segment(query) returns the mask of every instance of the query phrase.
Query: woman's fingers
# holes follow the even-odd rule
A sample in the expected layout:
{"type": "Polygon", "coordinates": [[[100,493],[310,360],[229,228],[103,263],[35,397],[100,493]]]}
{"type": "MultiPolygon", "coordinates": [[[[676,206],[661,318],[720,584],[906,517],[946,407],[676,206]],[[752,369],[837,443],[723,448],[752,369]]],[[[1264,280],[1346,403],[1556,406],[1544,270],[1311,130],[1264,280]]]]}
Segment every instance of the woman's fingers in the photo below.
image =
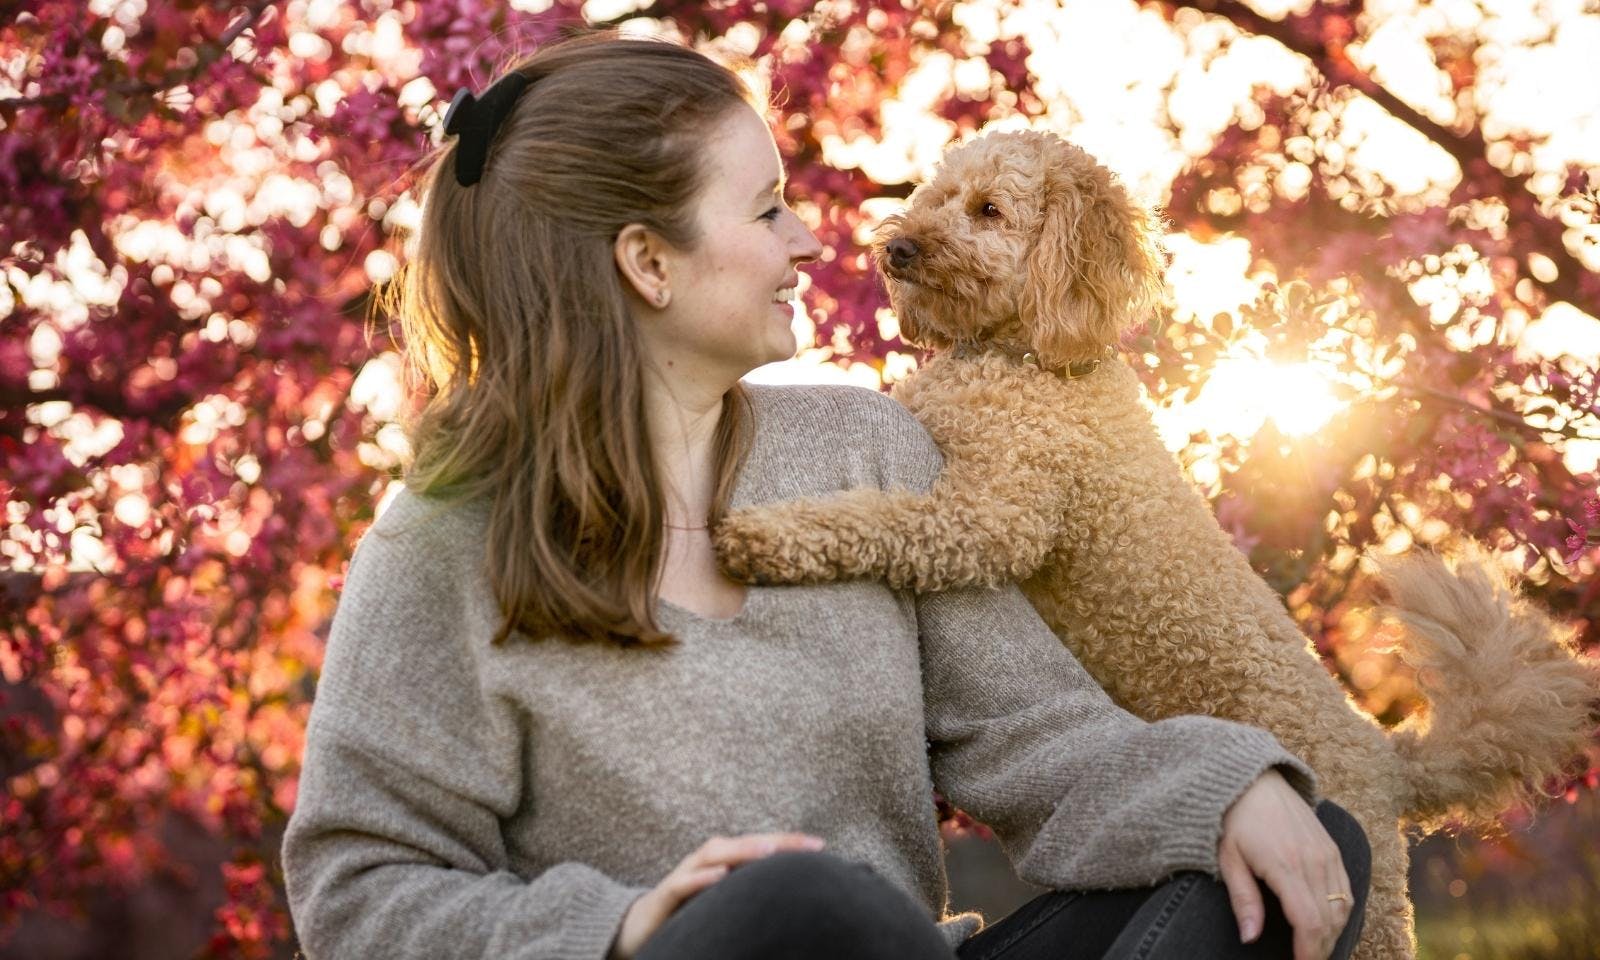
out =
{"type": "Polygon", "coordinates": [[[682,860],[658,886],[661,896],[663,913],[668,916],[691,897],[720,880],[735,866],[786,849],[820,849],[825,841],[811,835],[790,832],[739,835],[732,837],[717,836],[708,840],[682,860]]]}
{"type": "Polygon", "coordinates": [[[1330,952],[1332,945],[1343,931],[1353,910],[1353,897],[1349,880],[1339,848],[1329,836],[1325,853],[1327,863],[1324,872],[1327,892],[1322,896],[1332,913],[1330,952]],[[1329,895],[1343,894],[1340,899],[1330,900],[1329,895]]]}
{"type": "Polygon", "coordinates": [[[1327,960],[1356,907],[1341,851],[1313,809],[1274,769],[1262,774],[1224,813],[1222,838],[1219,843],[1219,868],[1245,935],[1250,916],[1265,916],[1253,877],[1260,877],[1276,895],[1293,931],[1293,960],[1327,960]],[[1239,863],[1248,869],[1241,877],[1239,863]]]}
{"type": "Polygon", "coordinates": [[[1339,850],[1320,823],[1314,819],[1309,821],[1307,837],[1293,849],[1310,853],[1288,858],[1277,871],[1277,880],[1269,879],[1269,884],[1279,896],[1286,916],[1294,929],[1294,953],[1296,960],[1327,960],[1352,910],[1352,899],[1329,899],[1334,894],[1350,895],[1349,883],[1339,850]]]}
{"type": "Polygon", "coordinates": [[[1259,936],[1264,924],[1265,909],[1259,887],[1240,853],[1233,845],[1224,843],[1219,852],[1219,870],[1230,899],[1230,903],[1240,929],[1241,942],[1252,942],[1259,936]]]}
{"type": "Polygon", "coordinates": [[[1315,814],[1308,808],[1304,823],[1305,837],[1298,848],[1307,852],[1302,870],[1310,896],[1323,914],[1326,944],[1318,955],[1320,960],[1330,953],[1351,912],[1352,904],[1349,883],[1339,848],[1315,814]],[[1340,894],[1345,895],[1337,899],[1332,898],[1340,894]]]}
{"type": "Polygon", "coordinates": [[[1268,866],[1262,873],[1263,878],[1276,895],[1293,931],[1293,960],[1327,960],[1332,941],[1327,936],[1328,912],[1317,899],[1305,870],[1307,860],[1289,859],[1268,866]]]}
{"type": "Polygon", "coordinates": [[[734,866],[785,849],[821,849],[825,842],[820,838],[800,833],[770,833],[712,838],[681,860],[661,881],[631,904],[625,914],[612,951],[614,957],[629,958],[634,956],[644,942],[686,901],[723,878],[734,866]]]}
{"type": "Polygon", "coordinates": [[[806,834],[793,832],[748,834],[732,837],[712,837],[686,858],[681,864],[697,868],[722,864],[731,867],[747,861],[760,858],[781,850],[819,850],[825,844],[820,838],[806,834]]]}
{"type": "Polygon", "coordinates": [[[674,909],[697,893],[721,879],[729,870],[728,866],[720,864],[715,866],[701,868],[674,875],[667,884],[671,902],[669,906],[674,909]]]}
{"type": "Polygon", "coordinates": [[[1328,895],[1348,889],[1338,849],[1308,806],[1295,797],[1280,808],[1283,821],[1264,847],[1246,843],[1239,848],[1247,866],[1273,890],[1293,931],[1293,960],[1327,960],[1348,913],[1343,902],[1328,899],[1328,895]]]}

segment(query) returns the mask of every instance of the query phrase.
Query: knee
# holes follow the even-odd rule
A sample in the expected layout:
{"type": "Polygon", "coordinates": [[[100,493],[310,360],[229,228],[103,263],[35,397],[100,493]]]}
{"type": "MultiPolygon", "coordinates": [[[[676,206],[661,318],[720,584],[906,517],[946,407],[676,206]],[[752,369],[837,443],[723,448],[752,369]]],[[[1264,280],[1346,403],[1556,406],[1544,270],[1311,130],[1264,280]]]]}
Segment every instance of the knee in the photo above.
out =
{"type": "Polygon", "coordinates": [[[741,864],[730,872],[721,882],[744,897],[769,903],[781,899],[785,906],[784,915],[792,917],[802,914],[829,917],[834,923],[871,910],[870,905],[882,898],[882,887],[887,884],[868,866],[828,852],[782,851],[741,864]]]}
{"type": "Polygon", "coordinates": [[[724,882],[737,877],[747,884],[776,886],[786,891],[803,890],[831,891],[858,885],[877,876],[867,864],[850,860],[827,851],[785,850],[742,863],[730,871],[724,882]]]}
{"type": "Polygon", "coordinates": [[[874,937],[901,927],[906,931],[924,926],[932,930],[931,916],[922,916],[912,898],[865,864],[823,851],[782,851],[743,864],[730,872],[720,883],[733,885],[738,895],[749,903],[759,903],[769,935],[786,939],[824,934],[834,937],[852,933],[865,938],[869,929],[874,937]]]}
{"type": "Polygon", "coordinates": [[[1325,799],[1316,804],[1315,811],[1317,817],[1340,850],[1353,891],[1364,891],[1370,883],[1371,867],[1371,849],[1369,840],[1360,823],[1346,809],[1330,800],[1325,799]]]}

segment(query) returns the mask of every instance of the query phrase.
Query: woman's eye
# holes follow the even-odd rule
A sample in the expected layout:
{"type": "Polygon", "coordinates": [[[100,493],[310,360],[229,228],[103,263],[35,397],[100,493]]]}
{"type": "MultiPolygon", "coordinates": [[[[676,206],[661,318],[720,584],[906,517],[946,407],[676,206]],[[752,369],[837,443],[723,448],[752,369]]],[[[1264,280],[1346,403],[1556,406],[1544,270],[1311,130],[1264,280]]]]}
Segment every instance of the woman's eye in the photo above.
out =
{"type": "Polygon", "coordinates": [[[759,216],[760,218],[766,220],[775,220],[781,211],[780,207],[775,206],[759,216]]]}
{"type": "Polygon", "coordinates": [[[1001,214],[999,209],[995,204],[986,202],[980,209],[981,215],[987,218],[998,218],[1001,214]]]}

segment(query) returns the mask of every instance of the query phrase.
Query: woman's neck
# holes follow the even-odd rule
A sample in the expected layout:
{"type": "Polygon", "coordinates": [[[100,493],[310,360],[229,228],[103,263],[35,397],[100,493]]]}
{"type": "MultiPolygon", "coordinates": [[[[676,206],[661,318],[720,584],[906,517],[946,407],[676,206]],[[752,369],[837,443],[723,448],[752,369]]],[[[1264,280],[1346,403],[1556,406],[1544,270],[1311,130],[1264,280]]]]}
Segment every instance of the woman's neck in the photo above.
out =
{"type": "Polygon", "coordinates": [[[712,460],[717,427],[721,416],[723,391],[712,394],[710,390],[693,383],[666,384],[646,381],[645,406],[654,463],[661,483],[668,523],[677,526],[699,526],[705,524],[715,491],[716,478],[712,460]]]}

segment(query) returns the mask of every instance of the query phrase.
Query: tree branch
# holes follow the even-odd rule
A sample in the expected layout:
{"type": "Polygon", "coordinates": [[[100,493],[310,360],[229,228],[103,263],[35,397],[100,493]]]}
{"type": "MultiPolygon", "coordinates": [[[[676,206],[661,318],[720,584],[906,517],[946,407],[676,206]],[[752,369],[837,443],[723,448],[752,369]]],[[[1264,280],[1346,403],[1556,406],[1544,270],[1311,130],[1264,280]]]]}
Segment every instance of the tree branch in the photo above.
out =
{"type": "MultiPolygon", "coordinates": [[[[214,62],[202,58],[186,69],[169,71],[158,81],[126,81],[105,87],[112,92],[132,96],[151,94],[171,88],[192,79],[214,62]]],[[[278,0],[254,0],[246,9],[245,14],[228,27],[215,41],[224,54],[235,40],[254,24],[263,12],[278,0]]],[[[34,106],[66,106],[70,95],[64,91],[33,96],[0,98],[0,109],[17,109],[34,106]]]]}
{"type": "Polygon", "coordinates": [[[194,398],[175,393],[161,403],[136,410],[129,404],[122,390],[114,385],[96,384],[61,386],[39,390],[27,389],[17,390],[0,383],[0,404],[9,409],[20,410],[30,405],[53,401],[66,401],[72,403],[74,410],[92,408],[107,416],[122,420],[141,420],[161,427],[169,431],[176,429],[178,417],[194,402],[194,398]]]}
{"type": "Polygon", "coordinates": [[[590,21],[589,26],[596,28],[614,28],[626,22],[639,18],[650,18],[657,19],[669,15],[671,11],[665,11],[661,9],[659,0],[646,6],[603,20],[590,21]]]}
{"type": "Polygon", "coordinates": [[[1556,435],[1567,439],[1584,440],[1600,440],[1600,436],[1581,432],[1569,425],[1561,428],[1539,427],[1530,423],[1523,417],[1515,413],[1483,407],[1462,398],[1438,389],[1407,384],[1399,384],[1399,390],[1406,395],[1449,405],[1475,413],[1481,416],[1514,426],[1525,431],[1542,435],[1556,435]]]}
{"type": "MultiPolygon", "coordinates": [[[[1557,267],[1557,277],[1549,282],[1529,276],[1553,300],[1566,300],[1592,313],[1595,309],[1578,278],[1593,273],[1570,253],[1562,239],[1565,227],[1537,209],[1537,195],[1528,189],[1530,174],[1508,174],[1487,161],[1488,144],[1476,129],[1461,134],[1431,119],[1383,88],[1349,59],[1342,39],[1329,39],[1319,20],[1319,4],[1312,12],[1275,21],[1262,16],[1239,0],[1166,0],[1177,7],[1186,7],[1226,18],[1242,31],[1271,38],[1310,61],[1329,82],[1354,88],[1441,147],[1455,159],[1467,178],[1492,174],[1502,181],[1501,195],[1510,210],[1536,230],[1543,248],[1538,251],[1551,259],[1557,267]]],[[[1321,17],[1333,15],[1321,8],[1321,17]]]]}

